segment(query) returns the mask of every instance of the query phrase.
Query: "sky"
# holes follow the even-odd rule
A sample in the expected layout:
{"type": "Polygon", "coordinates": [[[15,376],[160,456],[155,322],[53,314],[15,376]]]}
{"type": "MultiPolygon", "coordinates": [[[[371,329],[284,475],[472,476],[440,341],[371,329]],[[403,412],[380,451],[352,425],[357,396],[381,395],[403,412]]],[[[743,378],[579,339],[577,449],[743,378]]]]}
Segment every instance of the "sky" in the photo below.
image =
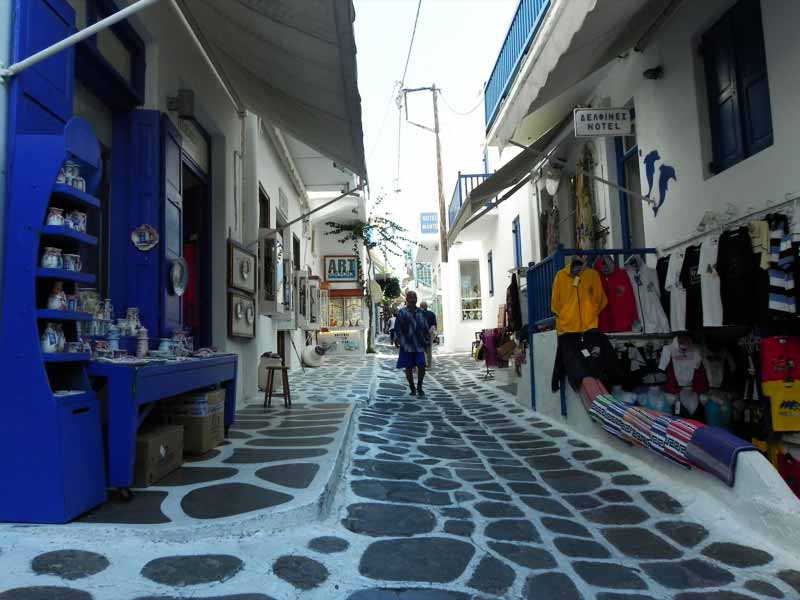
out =
{"type": "MultiPolygon", "coordinates": [[[[371,196],[386,194],[381,211],[409,229],[412,237],[419,233],[419,212],[439,212],[434,135],[405,122],[405,114],[400,130],[400,164],[398,181],[398,112],[393,95],[402,76],[417,7],[417,0],[354,0],[359,89],[361,94],[364,141],[371,196]]],[[[489,76],[519,0],[422,0],[414,44],[405,80],[405,88],[436,86],[442,90],[439,99],[439,112],[442,146],[445,205],[449,206],[458,173],[483,173],[484,114],[482,88],[489,76]]],[[[433,127],[432,97],[430,92],[419,92],[408,96],[409,120],[433,127]]]]}

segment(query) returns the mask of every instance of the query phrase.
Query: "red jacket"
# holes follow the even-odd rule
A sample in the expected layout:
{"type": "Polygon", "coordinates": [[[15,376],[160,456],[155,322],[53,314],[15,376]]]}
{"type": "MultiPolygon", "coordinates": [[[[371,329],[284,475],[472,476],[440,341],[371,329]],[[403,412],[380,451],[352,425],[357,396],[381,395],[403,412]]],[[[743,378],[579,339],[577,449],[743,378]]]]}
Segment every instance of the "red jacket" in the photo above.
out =
{"type": "Polygon", "coordinates": [[[626,271],[615,266],[612,272],[607,275],[602,271],[602,265],[600,261],[594,266],[600,274],[603,289],[608,299],[608,304],[599,316],[599,329],[605,333],[624,332],[631,331],[638,316],[636,301],[629,277],[626,271]]]}

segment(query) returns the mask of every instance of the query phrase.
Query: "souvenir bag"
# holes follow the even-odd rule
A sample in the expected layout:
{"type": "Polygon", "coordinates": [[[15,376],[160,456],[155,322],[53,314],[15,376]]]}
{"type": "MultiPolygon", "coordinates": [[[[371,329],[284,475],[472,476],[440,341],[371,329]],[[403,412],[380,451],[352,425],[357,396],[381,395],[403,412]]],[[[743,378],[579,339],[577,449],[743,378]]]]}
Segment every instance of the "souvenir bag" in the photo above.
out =
{"type": "Polygon", "coordinates": [[[502,360],[507,361],[511,359],[517,347],[516,341],[515,343],[508,332],[503,336],[503,342],[499,346],[497,350],[498,355],[502,360]]]}
{"type": "Polygon", "coordinates": [[[762,382],[768,382],[800,379],[800,338],[792,336],[775,336],[762,339],[760,343],[761,354],[762,382]]]}

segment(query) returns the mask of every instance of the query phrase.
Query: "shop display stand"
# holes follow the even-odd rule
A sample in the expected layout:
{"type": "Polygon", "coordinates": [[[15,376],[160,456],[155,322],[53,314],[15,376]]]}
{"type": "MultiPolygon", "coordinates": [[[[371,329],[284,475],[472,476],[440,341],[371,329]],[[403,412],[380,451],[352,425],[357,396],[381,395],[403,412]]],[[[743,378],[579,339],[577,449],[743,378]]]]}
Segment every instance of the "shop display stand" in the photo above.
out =
{"type": "Polygon", "coordinates": [[[65,523],[106,501],[105,465],[99,403],[87,376],[90,353],[43,353],[39,340],[48,321],[62,324],[68,342],[77,340],[78,323],[92,320],[89,314],[47,309],[47,300],[54,282],[62,281],[67,294],[74,294],[79,286],[95,284],[95,274],[39,267],[46,245],[84,255],[87,248],[98,245],[96,236],[60,226],[45,226],[49,206],[89,213],[89,226],[99,221],[97,213],[102,204],[93,196],[102,176],[99,144],[89,123],[73,117],[60,135],[17,134],[12,140],[9,192],[5,215],[2,328],[0,343],[6,391],[1,398],[3,417],[0,421],[0,463],[4,472],[0,482],[0,521],[51,523],[65,523]],[[66,160],[77,163],[86,182],[86,192],[54,182],[66,160]],[[66,396],[59,393],[67,390],[73,392],[66,396]]]}

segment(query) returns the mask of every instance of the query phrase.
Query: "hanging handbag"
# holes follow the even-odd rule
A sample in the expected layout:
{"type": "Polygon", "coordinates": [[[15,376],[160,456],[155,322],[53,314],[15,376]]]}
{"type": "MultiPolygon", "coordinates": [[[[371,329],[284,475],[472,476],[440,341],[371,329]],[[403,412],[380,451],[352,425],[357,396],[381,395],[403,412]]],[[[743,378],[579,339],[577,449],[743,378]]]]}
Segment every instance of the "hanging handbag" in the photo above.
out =
{"type": "Polygon", "coordinates": [[[512,340],[508,340],[499,346],[497,351],[498,355],[502,360],[506,361],[510,360],[514,353],[518,345],[512,340]]]}

